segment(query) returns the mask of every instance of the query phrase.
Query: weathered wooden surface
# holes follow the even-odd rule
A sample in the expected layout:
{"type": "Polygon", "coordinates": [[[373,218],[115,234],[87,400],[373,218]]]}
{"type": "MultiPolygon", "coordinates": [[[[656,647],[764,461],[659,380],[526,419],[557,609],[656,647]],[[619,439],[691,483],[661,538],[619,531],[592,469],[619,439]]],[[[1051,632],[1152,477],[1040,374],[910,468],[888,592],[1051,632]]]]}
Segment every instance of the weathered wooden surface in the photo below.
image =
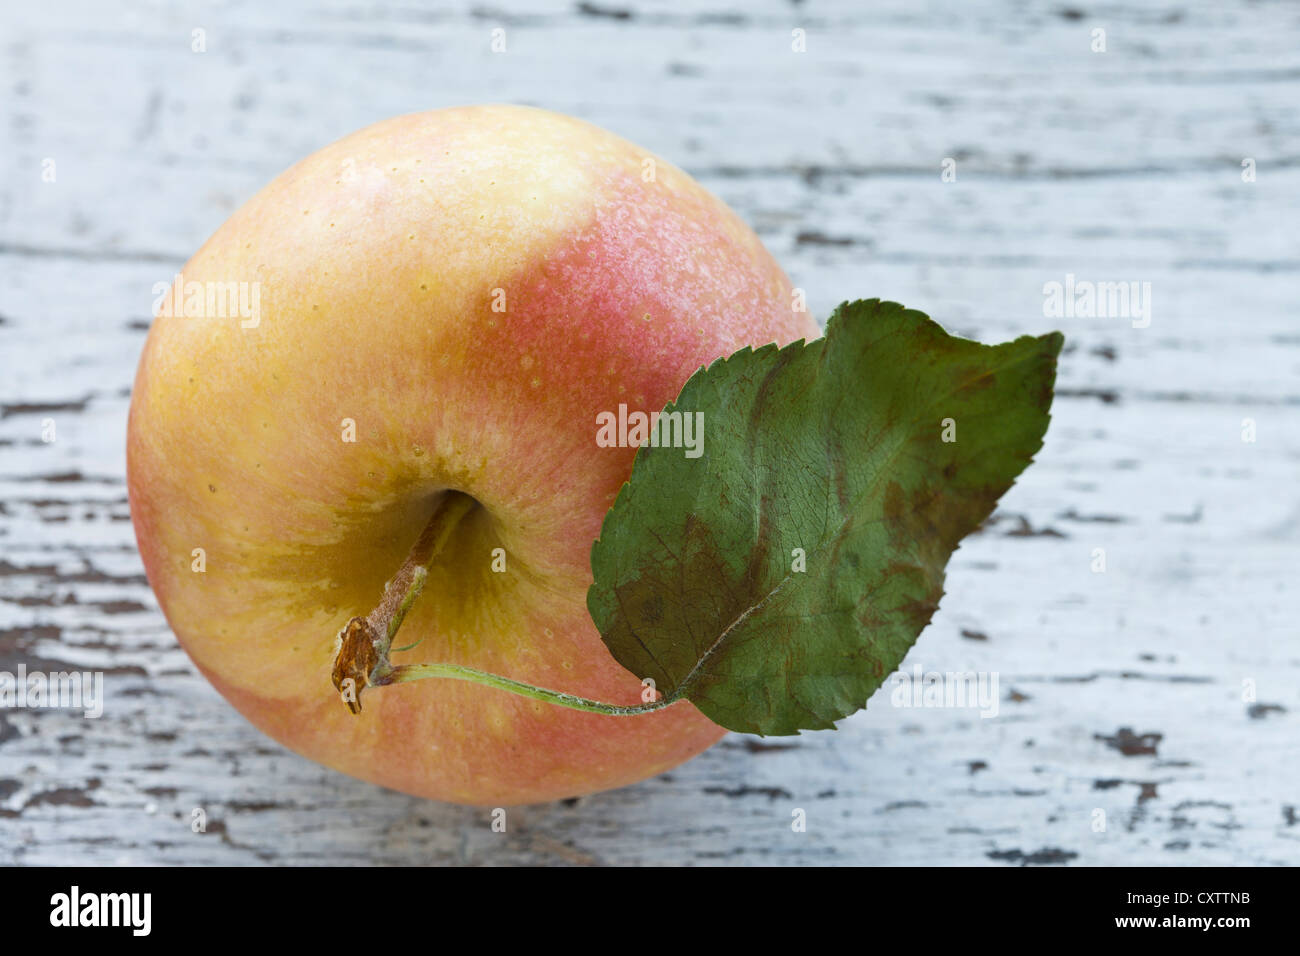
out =
{"type": "Polygon", "coordinates": [[[1093,12],[1089,4],[740,2],[446,5],[339,0],[314,3],[120,4],[86,1],[4,5],[0,35],[0,670],[90,668],[107,673],[107,708],[98,721],[59,711],[0,710],[0,863],[605,863],[1264,864],[1300,862],[1300,654],[1295,566],[1300,540],[1300,151],[1300,11],[1292,4],[1191,0],[1093,12]],[[135,550],[123,482],[125,413],[156,281],[166,280],[237,205],[284,167],[344,133],[396,113],[484,100],[534,103],[594,120],[682,164],[753,223],[822,317],[842,298],[878,295],[924,309],[956,331],[990,341],[1058,326],[1069,336],[1048,445],[989,526],[954,556],[944,606],[904,666],[999,673],[1000,713],[890,707],[888,686],[839,730],[768,742],[734,735],[697,760],[645,784],[568,803],[511,810],[507,834],[492,833],[485,813],[412,799],[323,771],[259,735],[197,675],[160,616],[135,550]],[[1152,321],[1044,317],[1042,286],[1066,277],[1151,282],[1152,321]],[[492,28],[506,29],[507,53],[489,52],[492,28]],[[807,30],[807,53],[791,52],[791,29],[807,30]],[[1092,28],[1106,28],[1107,52],[1090,51],[1092,28]],[[190,832],[193,808],[206,810],[207,833],[190,832]],[[207,53],[191,52],[192,29],[206,29],[207,53]],[[807,811],[807,833],[791,832],[793,809],[807,811]],[[957,182],[939,179],[946,157],[957,160],[957,182]],[[1258,181],[1242,182],[1245,157],[1257,161],[1258,181]],[[1106,572],[1091,571],[1095,548],[1106,549],[1106,572]],[[42,420],[55,420],[56,441],[41,441],[42,420]],[[1255,421],[1257,441],[1242,441],[1243,418],[1255,421]],[[55,160],[56,181],[42,182],[43,160],[55,160]]]}

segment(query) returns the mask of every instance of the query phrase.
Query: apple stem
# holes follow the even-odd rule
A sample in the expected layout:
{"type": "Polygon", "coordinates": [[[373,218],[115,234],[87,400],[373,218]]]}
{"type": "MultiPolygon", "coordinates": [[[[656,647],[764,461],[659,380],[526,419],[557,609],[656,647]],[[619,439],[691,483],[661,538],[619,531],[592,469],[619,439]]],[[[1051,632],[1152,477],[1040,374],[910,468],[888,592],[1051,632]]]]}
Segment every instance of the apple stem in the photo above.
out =
{"type": "Polygon", "coordinates": [[[432,663],[401,665],[393,668],[388,683],[400,683],[429,678],[447,678],[469,681],[496,688],[529,698],[580,711],[617,716],[637,715],[661,709],[676,701],[670,697],[638,705],[614,705],[558,691],[542,688],[502,676],[459,665],[432,663]]]}
{"type": "Polygon", "coordinates": [[[361,713],[360,694],[367,687],[376,687],[431,678],[445,678],[469,681],[575,710],[617,716],[637,715],[662,709],[678,701],[680,694],[637,705],[615,705],[540,687],[470,667],[445,663],[392,665],[389,658],[392,642],[406,615],[425,586],[431,561],[440,553],[458,523],[478,506],[473,498],[457,491],[445,491],[430,519],[396,574],[388,581],[378,605],[366,617],[354,617],[339,631],[332,680],[352,714],[361,713]]]}
{"type": "Polygon", "coordinates": [[[455,528],[463,518],[477,507],[477,503],[472,497],[456,491],[447,491],[400,568],[387,584],[379,605],[368,615],[368,619],[377,631],[385,635],[383,651],[387,652],[407,613],[423,589],[428,573],[428,566],[441,551],[455,528]]]}

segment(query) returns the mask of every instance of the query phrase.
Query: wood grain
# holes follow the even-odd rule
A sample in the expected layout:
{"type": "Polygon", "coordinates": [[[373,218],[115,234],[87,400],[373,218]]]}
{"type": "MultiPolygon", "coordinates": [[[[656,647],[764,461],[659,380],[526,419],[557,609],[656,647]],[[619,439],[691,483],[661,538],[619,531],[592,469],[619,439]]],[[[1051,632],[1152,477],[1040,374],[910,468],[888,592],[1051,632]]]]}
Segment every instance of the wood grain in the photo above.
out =
{"type": "Polygon", "coordinates": [[[1291,864],[1300,862],[1300,667],[1295,570],[1300,534],[1300,125],[1300,9],[1284,2],[1155,2],[1136,9],[1014,2],[693,2],[430,4],[362,1],[115,4],[73,0],[3,6],[0,30],[0,668],[103,670],[108,704],[97,721],[60,711],[0,710],[0,863],[828,864],[1291,864]],[[841,299],[880,295],[929,312],[954,331],[989,341],[1060,327],[1068,336],[1048,444],[989,525],[954,556],[944,605],[903,667],[999,674],[999,713],[891,707],[889,686],[838,730],[773,741],[733,735],[694,762],[638,786],[565,803],[510,809],[506,834],[492,832],[486,813],[410,799],[321,769],[260,736],[197,675],[157,610],[134,546],[123,479],[125,412],[156,282],[165,281],[234,209],[283,168],[339,136],[392,114],[484,100],[532,103],[587,118],[676,161],[734,206],[760,233],[823,318],[841,299]],[[1152,320],[1045,317],[1043,285],[1069,275],[1088,280],[1151,282],[1152,320]],[[490,52],[490,30],[504,28],[508,51],[490,52]],[[807,53],[791,52],[794,28],[807,30],[807,53]],[[1095,27],[1106,29],[1106,53],[1089,50],[1095,27]],[[206,30],[206,53],[191,52],[193,29],[206,30]],[[1257,181],[1242,182],[1242,159],[1256,160],[1257,181]],[[944,158],[956,160],[956,182],[940,181],[944,158]],[[807,811],[807,832],[791,831],[794,809],[807,811]],[[207,832],[191,832],[193,810],[205,810],[207,832]]]}

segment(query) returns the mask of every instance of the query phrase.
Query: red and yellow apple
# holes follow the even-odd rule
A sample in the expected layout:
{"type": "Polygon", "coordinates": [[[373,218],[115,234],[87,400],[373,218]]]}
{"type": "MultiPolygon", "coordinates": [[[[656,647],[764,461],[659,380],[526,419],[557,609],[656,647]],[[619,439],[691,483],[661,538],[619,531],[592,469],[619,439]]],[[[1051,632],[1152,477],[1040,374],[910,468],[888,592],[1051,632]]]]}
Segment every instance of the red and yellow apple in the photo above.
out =
{"type": "Polygon", "coordinates": [[[335,637],[344,621],[372,609],[447,488],[463,491],[479,503],[438,558],[395,643],[421,642],[393,661],[457,663],[612,703],[640,703],[642,684],[610,656],[586,611],[590,550],[606,512],[629,474],[636,449],[597,446],[597,414],[619,408],[655,411],[675,397],[695,369],[743,347],[817,336],[817,324],[793,306],[790,282],[753,233],[723,204],[681,171],[630,143],[581,121],[537,109],[485,105],[389,119],[330,145],[282,174],[227,221],[184,267],[174,294],[244,282],[254,290],[257,316],[164,313],[152,325],[137,373],[128,427],[130,509],[149,580],[173,630],[202,673],[258,728],[312,760],[370,781],[425,797],[477,805],[507,805],[572,796],[627,784],[671,768],[711,745],[724,733],[687,702],[634,718],[581,713],[467,682],[429,679],[370,691],[354,717],[330,685],[335,637]]]}

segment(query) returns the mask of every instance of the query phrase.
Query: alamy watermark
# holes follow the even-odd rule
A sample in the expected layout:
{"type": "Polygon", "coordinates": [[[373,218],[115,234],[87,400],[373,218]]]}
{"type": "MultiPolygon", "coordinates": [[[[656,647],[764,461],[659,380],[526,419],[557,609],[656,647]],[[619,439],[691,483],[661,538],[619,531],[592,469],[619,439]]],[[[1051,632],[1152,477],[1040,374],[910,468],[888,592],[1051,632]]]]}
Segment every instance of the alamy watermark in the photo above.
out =
{"type": "Polygon", "coordinates": [[[629,412],[626,404],[619,404],[617,413],[604,410],[596,415],[596,443],[598,447],[667,447],[684,448],[685,458],[699,458],[703,452],[704,412],[629,412]]]}
{"type": "Polygon", "coordinates": [[[85,717],[95,719],[103,714],[103,672],[56,672],[48,674],[38,671],[28,672],[25,665],[20,663],[16,674],[0,670],[0,709],[63,709],[82,710],[85,717]]]}
{"type": "Polygon", "coordinates": [[[53,894],[50,899],[51,910],[49,920],[52,927],[117,927],[130,928],[134,937],[148,936],[151,931],[151,912],[152,896],[150,892],[112,893],[81,892],[79,885],[72,885],[69,892],[53,894]]]}
{"type": "Polygon", "coordinates": [[[925,672],[918,663],[910,675],[900,670],[892,676],[891,706],[903,708],[931,708],[978,709],[982,718],[997,717],[999,701],[997,672],[925,672]]]}
{"type": "Polygon", "coordinates": [[[152,308],[153,317],[216,318],[241,318],[240,326],[245,329],[256,328],[260,322],[260,282],[234,281],[185,281],[183,274],[177,273],[171,282],[158,282],[153,285],[152,293],[155,297],[152,308]]]}
{"type": "Polygon", "coordinates": [[[1146,328],[1151,324],[1152,314],[1151,281],[1104,281],[1078,280],[1073,273],[1067,273],[1064,283],[1055,280],[1045,283],[1042,290],[1044,296],[1043,313],[1046,318],[1131,318],[1132,328],[1146,328]]]}

